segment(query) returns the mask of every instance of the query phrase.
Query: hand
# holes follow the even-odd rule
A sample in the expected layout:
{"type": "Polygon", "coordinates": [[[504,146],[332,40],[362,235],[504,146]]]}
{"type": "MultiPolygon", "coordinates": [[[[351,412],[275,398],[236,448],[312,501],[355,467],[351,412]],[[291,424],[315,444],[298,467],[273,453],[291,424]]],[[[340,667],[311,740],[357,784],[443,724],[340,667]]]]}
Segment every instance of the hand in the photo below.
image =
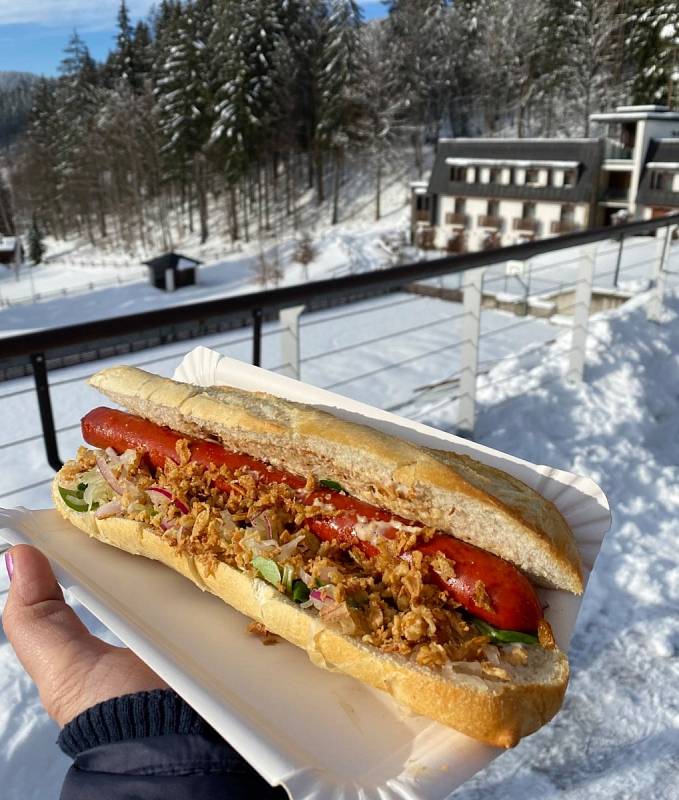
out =
{"type": "Polygon", "coordinates": [[[6,561],[11,580],[10,588],[2,619],[4,630],[21,663],[38,687],[42,704],[50,716],[62,727],[89,707],[117,696],[167,687],[165,683],[130,650],[109,645],[93,636],[66,603],[47,559],[36,549],[26,545],[18,545],[7,552],[6,561]]]}

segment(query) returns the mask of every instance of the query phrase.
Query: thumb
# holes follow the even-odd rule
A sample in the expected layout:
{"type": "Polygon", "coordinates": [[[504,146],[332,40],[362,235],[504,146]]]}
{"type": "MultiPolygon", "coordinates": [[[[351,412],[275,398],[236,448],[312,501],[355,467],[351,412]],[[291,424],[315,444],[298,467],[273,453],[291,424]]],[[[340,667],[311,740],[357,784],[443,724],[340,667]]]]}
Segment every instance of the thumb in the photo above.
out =
{"type": "Polygon", "coordinates": [[[8,551],[5,556],[8,571],[11,579],[9,592],[2,618],[4,630],[22,665],[37,685],[47,711],[54,716],[49,699],[60,694],[64,687],[56,685],[68,671],[69,663],[76,651],[80,660],[94,659],[99,655],[103,643],[91,635],[72,609],[67,605],[47,559],[39,550],[26,545],[19,545],[8,551]]]}

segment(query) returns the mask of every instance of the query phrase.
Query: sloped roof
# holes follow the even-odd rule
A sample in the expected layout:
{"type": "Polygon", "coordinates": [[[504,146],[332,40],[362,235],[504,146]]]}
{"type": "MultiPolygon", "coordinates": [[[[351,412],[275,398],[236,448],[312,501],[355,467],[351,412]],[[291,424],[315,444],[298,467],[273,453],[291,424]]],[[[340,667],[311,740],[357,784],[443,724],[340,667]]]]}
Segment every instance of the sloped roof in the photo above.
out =
{"type": "Polygon", "coordinates": [[[16,237],[12,237],[0,236],[0,252],[15,252],[17,242],[16,237]]]}
{"type": "Polygon", "coordinates": [[[440,141],[429,183],[428,191],[433,194],[479,197],[513,198],[525,200],[552,200],[558,202],[589,202],[593,195],[594,184],[601,160],[603,147],[600,139],[499,139],[449,139],[440,141]],[[450,160],[481,162],[484,167],[493,162],[498,164],[528,166],[541,163],[568,169],[576,162],[576,184],[572,187],[545,187],[471,183],[450,180],[450,160]]]}
{"type": "Polygon", "coordinates": [[[180,266],[186,266],[186,264],[180,264],[180,262],[187,262],[192,266],[198,266],[203,262],[176,252],[170,252],[151,259],[143,263],[157,272],[164,272],[168,269],[176,269],[180,266]]]}
{"type": "Polygon", "coordinates": [[[676,164],[676,168],[679,169],[679,139],[652,139],[647,152],[644,167],[642,171],[637,198],[639,203],[644,205],[671,206],[675,207],[679,206],[679,192],[659,190],[651,187],[651,177],[653,169],[648,166],[653,163],[662,165],[666,169],[671,164],[676,164]]]}

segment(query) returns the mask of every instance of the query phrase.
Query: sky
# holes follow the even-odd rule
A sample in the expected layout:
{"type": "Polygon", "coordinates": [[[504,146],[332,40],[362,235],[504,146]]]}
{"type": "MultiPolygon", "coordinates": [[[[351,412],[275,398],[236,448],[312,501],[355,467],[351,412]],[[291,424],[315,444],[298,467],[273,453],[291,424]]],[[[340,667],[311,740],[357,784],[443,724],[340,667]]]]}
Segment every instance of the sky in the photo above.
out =
{"type": "MultiPolygon", "coordinates": [[[[113,45],[116,31],[116,22],[119,0],[0,0],[0,71],[24,71],[47,75],[57,74],[64,47],[75,28],[87,44],[93,56],[99,60],[104,58],[113,45]]],[[[153,0],[127,0],[128,8],[134,21],[147,15],[153,5],[153,0]]],[[[365,19],[385,16],[385,8],[380,0],[370,0],[358,3],[363,9],[365,19]]]]}

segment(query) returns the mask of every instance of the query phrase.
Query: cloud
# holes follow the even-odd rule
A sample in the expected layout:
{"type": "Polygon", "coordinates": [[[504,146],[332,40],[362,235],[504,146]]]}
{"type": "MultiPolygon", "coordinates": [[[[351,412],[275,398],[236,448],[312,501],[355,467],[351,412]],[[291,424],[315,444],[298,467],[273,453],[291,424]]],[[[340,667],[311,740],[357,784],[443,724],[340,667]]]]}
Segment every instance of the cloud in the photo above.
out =
{"type": "MultiPolygon", "coordinates": [[[[115,27],[120,0],[0,0],[0,25],[23,24],[34,24],[48,27],[61,28],[66,26],[84,30],[96,30],[109,29],[115,27]]],[[[127,0],[128,9],[133,20],[146,15],[153,4],[152,0],[127,0]]]]}

